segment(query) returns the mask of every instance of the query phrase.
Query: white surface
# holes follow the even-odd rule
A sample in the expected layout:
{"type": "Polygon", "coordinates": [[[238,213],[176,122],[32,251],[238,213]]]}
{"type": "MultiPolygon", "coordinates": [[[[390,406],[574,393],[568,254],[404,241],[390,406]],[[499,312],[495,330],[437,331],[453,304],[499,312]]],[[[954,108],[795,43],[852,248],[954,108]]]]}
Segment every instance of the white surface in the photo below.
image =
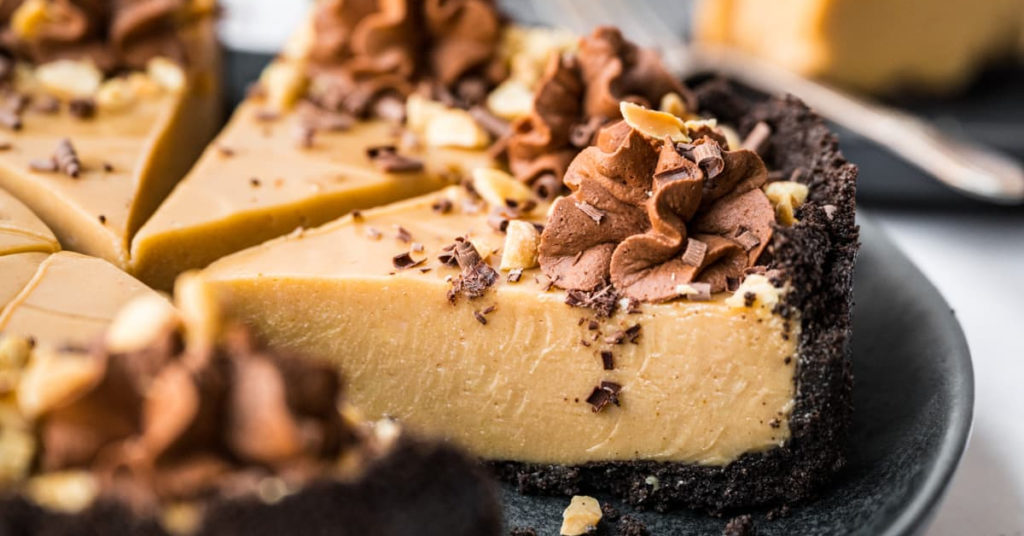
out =
{"type": "Polygon", "coordinates": [[[290,34],[299,24],[312,2],[308,0],[219,0],[224,12],[220,27],[220,37],[227,47],[240,50],[276,53],[290,34]]]}
{"type": "Polygon", "coordinates": [[[938,212],[871,211],[887,232],[939,289],[954,310],[965,332],[972,354],[976,383],[975,421],[972,437],[960,468],[928,534],[932,536],[1024,536],[1024,311],[1024,211],[1014,215],[954,214],[938,212]]]}

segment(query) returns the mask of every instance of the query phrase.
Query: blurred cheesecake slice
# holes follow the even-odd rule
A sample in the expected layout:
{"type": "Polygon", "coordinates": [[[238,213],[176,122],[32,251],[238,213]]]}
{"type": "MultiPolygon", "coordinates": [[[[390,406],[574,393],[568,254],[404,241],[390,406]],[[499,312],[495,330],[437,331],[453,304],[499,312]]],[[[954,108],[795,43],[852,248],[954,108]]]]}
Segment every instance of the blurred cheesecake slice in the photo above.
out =
{"type": "Polygon", "coordinates": [[[220,118],[219,63],[211,2],[194,0],[163,5],[98,2],[95,12],[39,1],[24,1],[3,21],[5,49],[15,58],[5,62],[4,94],[0,108],[1,141],[5,149],[0,152],[0,185],[28,206],[50,227],[66,248],[105,259],[122,268],[127,267],[130,238],[188,169],[212,135],[220,118]]]}
{"type": "Polygon", "coordinates": [[[771,2],[756,0],[706,0],[699,3],[694,24],[696,40],[705,43],[727,45],[766,59],[810,77],[819,77],[859,90],[878,92],[906,89],[937,93],[954,90],[970,82],[980,69],[996,60],[1013,56],[1016,39],[1024,25],[1024,1],[1012,0],[786,0],[771,2]]]}

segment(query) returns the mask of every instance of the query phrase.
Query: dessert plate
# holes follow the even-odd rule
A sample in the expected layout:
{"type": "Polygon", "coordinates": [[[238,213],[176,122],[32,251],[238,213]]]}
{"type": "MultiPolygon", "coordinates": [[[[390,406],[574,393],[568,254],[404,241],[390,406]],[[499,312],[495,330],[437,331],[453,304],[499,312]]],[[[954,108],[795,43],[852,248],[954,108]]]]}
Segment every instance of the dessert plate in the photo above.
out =
{"type": "MultiPolygon", "coordinates": [[[[816,501],[792,507],[788,515],[769,521],[765,519],[766,512],[754,513],[757,535],[821,534],[912,535],[923,533],[943,495],[965,448],[971,425],[974,396],[973,370],[967,345],[955,315],[934,287],[863,212],[860,216],[862,246],[856,271],[853,350],[854,396],[855,408],[848,449],[848,466],[816,501]]],[[[506,484],[502,490],[507,526],[535,527],[539,534],[553,534],[561,522],[561,513],[569,501],[563,497],[522,496],[506,484]]],[[[632,512],[628,506],[612,501],[621,514],[634,514],[646,524],[651,534],[721,534],[726,519],[716,518],[690,511],[666,513],[632,512]]],[[[604,503],[609,497],[597,496],[604,503]]]]}

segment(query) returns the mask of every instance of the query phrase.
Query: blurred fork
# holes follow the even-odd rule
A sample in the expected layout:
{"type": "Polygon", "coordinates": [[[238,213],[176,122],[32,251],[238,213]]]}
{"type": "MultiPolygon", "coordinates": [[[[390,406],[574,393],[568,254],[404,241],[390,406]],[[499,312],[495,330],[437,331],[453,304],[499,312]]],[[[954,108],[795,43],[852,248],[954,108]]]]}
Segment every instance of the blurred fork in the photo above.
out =
{"type": "MultiPolygon", "coordinates": [[[[682,29],[674,29],[666,20],[672,16],[688,16],[688,12],[659,12],[646,0],[530,0],[535,12],[548,22],[555,22],[579,33],[586,33],[599,24],[614,24],[622,28],[626,35],[643,45],[660,49],[668,68],[681,77],[710,71],[720,73],[769,94],[793,93],[826,118],[878,144],[953,188],[972,197],[1000,204],[1018,204],[1024,202],[1024,166],[1017,160],[971,141],[951,136],[927,121],[902,111],[862,99],[821,83],[809,80],[775,65],[730,49],[686,44],[682,29]]],[[[661,2],[667,9],[684,10],[680,2],[661,2]]]]}

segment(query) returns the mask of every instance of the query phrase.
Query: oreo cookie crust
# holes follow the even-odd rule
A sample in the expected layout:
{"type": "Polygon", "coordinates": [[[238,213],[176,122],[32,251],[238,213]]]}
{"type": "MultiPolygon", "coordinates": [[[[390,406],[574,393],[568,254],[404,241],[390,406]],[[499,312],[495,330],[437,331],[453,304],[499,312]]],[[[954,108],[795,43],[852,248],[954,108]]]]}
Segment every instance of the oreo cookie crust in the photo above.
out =
{"type": "MultiPolygon", "coordinates": [[[[269,505],[254,497],[234,500],[222,499],[213,502],[197,535],[241,535],[252,536],[290,534],[299,531],[304,534],[361,535],[488,536],[501,534],[501,514],[492,483],[475,463],[450,447],[404,438],[395,446],[393,451],[367,468],[361,477],[352,481],[321,481],[312,483],[297,493],[269,505]]],[[[102,500],[81,513],[72,515],[49,512],[18,495],[0,500],[0,534],[7,536],[45,535],[50,536],[91,535],[115,536],[164,535],[169,534],[156,519],[135,517],[125,505],[102,500]]]]}
{"type": "Polygon", "coordinates": [[[701,109],[725,123],[738,125],[741,136],[748,133],[762,120],[773,129],[762,155],[769,168],[809,187],[809,197],[796,213],[799,222],[791,227],[776,227],[772,241],[766,253],[769,269],[779,269],[789,277],[792,288],[777,311],[785,318],[795,309],[801,312],[802,327],[797,351],[796,396],[789,423],[791,436],[784,446],[763,452],[749,453],[723,467],[651,461],[599,462],[568,466],[499,461],[490,463],[493,472],[525,493],[568,495],[590,492],[610,492],[637,507],[663,510],[684,507],[718,512],[741,507],[791,503],[807,499],[845,465],[846,432],[852,416],[850,350],[853,268],[858,245],[858,231],[855,221],[855,196],[857,167],[843,159],[836,137],[820,117],[794,96],[766,99],[748,97],[722,81],[714,80],[697,89],[701,109]]]}

